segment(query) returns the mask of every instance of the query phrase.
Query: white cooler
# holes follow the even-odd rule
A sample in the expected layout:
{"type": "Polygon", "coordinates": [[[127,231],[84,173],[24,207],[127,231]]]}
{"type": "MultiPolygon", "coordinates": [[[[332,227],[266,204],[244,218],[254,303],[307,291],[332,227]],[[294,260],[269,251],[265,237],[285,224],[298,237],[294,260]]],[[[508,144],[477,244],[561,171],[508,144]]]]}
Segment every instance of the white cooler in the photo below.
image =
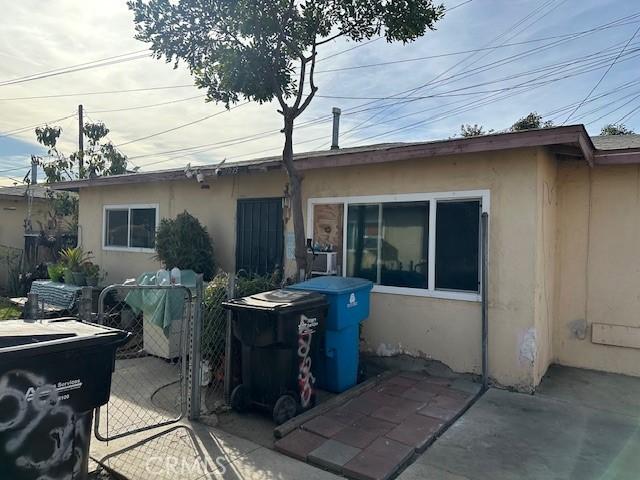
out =
{"type": "Polygon", "coordinates": [[[143,317],[143,348],[148,354],[169,360],[177,358],[181,356],[181,351],[182,329],[183,319],[175,319],[171,324],[169,335],[165,335],[163,328],[147,320],[146,313],[143,317]]]}

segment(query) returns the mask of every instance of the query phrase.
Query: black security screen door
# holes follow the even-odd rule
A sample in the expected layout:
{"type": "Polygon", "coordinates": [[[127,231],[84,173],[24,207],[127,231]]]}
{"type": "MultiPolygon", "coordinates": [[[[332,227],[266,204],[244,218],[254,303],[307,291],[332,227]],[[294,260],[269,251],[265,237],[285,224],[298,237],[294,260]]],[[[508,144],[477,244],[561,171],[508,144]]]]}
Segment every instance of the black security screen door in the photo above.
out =
{"type": "Polygon", "coordinates": [[[283,263],[284,239],[282,213],[282,198],[268,198],[266,199],[256,199],[238,200],[237,217],[236,266],[236,271],[244,270],[248,273],[263,275],[270,274],[276,270],[281,269],[283,263]]]}

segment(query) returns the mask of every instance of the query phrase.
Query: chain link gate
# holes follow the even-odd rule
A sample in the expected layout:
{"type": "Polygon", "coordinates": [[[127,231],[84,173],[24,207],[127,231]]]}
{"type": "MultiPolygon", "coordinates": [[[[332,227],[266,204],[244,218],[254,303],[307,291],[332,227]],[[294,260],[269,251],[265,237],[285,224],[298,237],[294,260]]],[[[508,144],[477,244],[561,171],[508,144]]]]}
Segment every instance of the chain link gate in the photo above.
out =
{"type": "Polygon", "coordinates": [[[97,323],[131,332],[130,340],[117,350],[113,375],[110,401],[104,406],[96,410],[94,432],[97,439],[103,441],[113,440],[144,431],[177,423],[186,416],[196,417],[200,407],[199,374],[198,347],[200,343],[199,334],[202,291],[202,282],[200,276],[195,296],[188,287],[178,285],[162,286],[112,285],[102,290],[98,302],[97,323]],[[163,319],[169,315],[167,328],[156,325],[157,315],[143,314],[138,308],[142,301],[151,301],[165,295],[172,296],[164,304],[163,319]]]}

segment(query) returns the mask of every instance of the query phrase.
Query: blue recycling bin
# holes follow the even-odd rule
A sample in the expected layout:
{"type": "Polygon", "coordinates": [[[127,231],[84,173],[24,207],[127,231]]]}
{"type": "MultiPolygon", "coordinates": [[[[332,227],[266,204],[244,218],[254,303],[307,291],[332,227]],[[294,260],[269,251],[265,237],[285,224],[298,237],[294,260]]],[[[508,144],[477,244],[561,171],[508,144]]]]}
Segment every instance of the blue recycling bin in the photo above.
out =
{"type": "Polygon", "coordinates": [[[326,333],[323,350],[319,354],[320,358],[316,359],[316,379],[318,387],[336,393],[342,392],[356,385],[357,381],[359,361],[359,324],[368,318],[370,309],[370,293],[373,285],[371,281],[359,278],[328,276],[314,278],[287,288],[317,292],[325,295],[329,304],[326,320],[326,333]]]}

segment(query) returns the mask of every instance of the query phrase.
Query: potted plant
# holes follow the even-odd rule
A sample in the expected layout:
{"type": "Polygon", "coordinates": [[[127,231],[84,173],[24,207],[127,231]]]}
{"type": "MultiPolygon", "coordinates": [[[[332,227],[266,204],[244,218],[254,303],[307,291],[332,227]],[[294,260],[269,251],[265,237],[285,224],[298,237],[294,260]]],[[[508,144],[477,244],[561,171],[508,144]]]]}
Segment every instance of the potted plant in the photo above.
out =
{"type": "Polygon", "coordinates": [[[68,267],[64,266],[63,267],[63,281],[65,284],[72,285],[74,284],[74,281],[72,272],[68,267]]]}
{"type": "Polygon", "coordinates": [[[59,263],[54,263],[49,265],[48,265],[47,269],[49,277],[53,282],[61,282],[63,278],[65,271],[65,266],[59,263]]]}
{"type": "Polygon", "coordinates": [[[85,285],[86,281],[86,276],[82,266],[92,258],[91,255],[85,253],[81,247],[76,247],[74,248],[69,248],[63,249],[60,253],[60,257],[62,262],[68,271],[64,275],[65,283],[70,283],[79,286],[85,285]]]}
{"type": "Polygon", "coordinates": [[[96,287],[101,280],[100,269],[98,265],[88,261],[83,264],[83,269],[85,274],[87,286],[96,287]]]}

